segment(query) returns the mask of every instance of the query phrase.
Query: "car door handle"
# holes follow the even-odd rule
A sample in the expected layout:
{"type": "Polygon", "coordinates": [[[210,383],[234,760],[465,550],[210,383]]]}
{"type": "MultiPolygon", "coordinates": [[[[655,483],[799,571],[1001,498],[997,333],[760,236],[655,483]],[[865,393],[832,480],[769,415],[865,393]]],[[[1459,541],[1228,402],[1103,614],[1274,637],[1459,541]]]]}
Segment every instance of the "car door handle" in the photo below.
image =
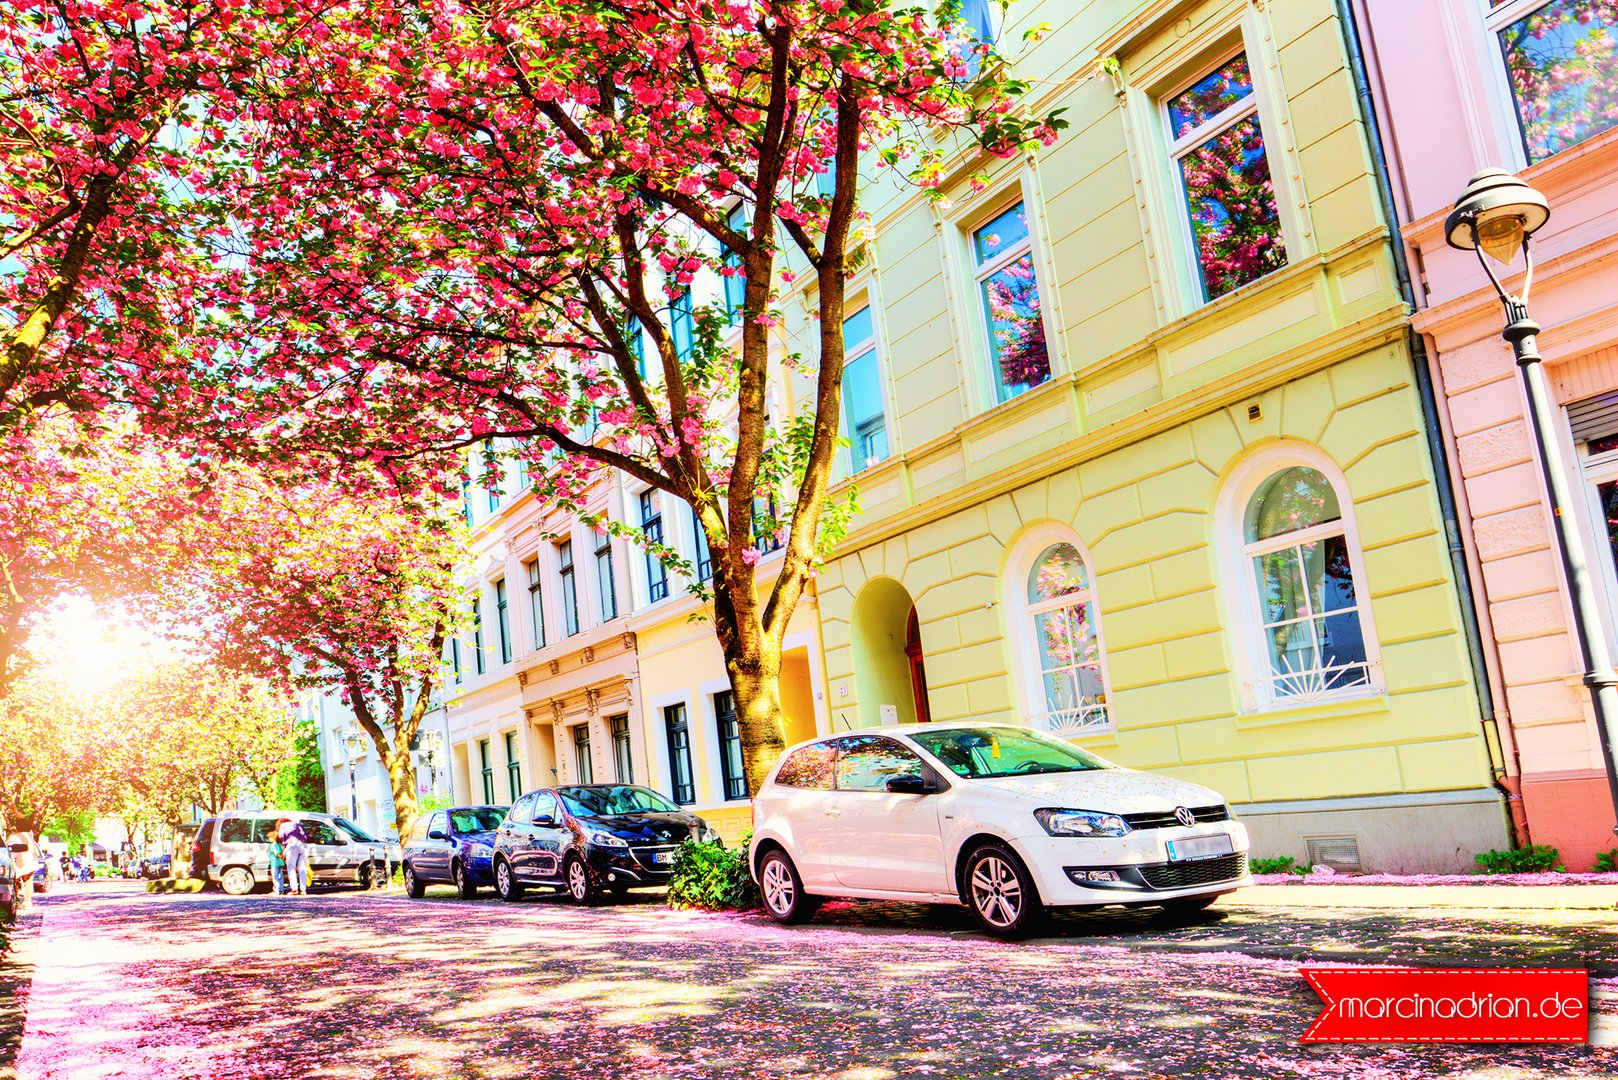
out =
{"type": "Polygon", "coordinates": [[[824,812],[824,816],[830,818],[840,817],[841,813],[840,808],[827,808],[824,812]]]}

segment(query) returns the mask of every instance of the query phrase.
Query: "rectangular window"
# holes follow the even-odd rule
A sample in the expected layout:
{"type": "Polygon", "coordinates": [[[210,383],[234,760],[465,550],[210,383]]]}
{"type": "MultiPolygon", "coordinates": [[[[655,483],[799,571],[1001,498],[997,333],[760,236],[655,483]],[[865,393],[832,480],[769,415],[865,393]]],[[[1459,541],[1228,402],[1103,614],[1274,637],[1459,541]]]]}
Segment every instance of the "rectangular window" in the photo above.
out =
{"type": "MultiPolygon", "coordinates": [[[[663,532],[659,493],[653,490],[640,493],[641,528],[648,545],[661,545],[663,541],[663,532]]],[[[648,585],[649,602],[655,602],[669,596],[667,569],[659,556],[649,549],[644,553],[648,585]]]]}
{"type": "Polygon", "coordinates": [[[615,770],[615,778],[618,783],[629,784],[634,783],[631,739],[629,718],[626,714],[610,718],[610,722],[615,770]]]}
{"type": "Polygon", "coordinates": [[[1202,299],[1210,301],[1285,265],[1286,253],[1254,87],[1244,52],[1164,102],[1171,157],[1177,168],[1189,222],[1202,299]]]}
{"type": "Polygon", "coordinates": [[[540,561],[537,557],[525,564],[528,580],[530,623],[533,649],[542,649],[546,644],[543,609],[540,561]]]}
{"type": "Polygon", "coordinates": [[[494,784],[494,775],[491,760],[489,739],[481,739],[478,744],[480,757],[484,801],[485,805],[492,805],[496,803],[494,784]]]}
{"type": "Polygon", "coordinates": [[[530,491],[532,485],[531,466],[527,455],[529,450],[525,444],[521,450],[521,455],[517,461],[517,477],[518,495],[530,491]]]}
{"type": "Polygon", "coordinates": [[[749,796],[742,751],[742,745],[732,691],[723,691],[714,695],[718,742],[724,797],[727,801],[744,800],[749,796]]]}
{"type": "Polygon", "coordinates": [[[571,636],[580,632],[577,599],[577,587],[571,541],[566,541],[558,546],[559,573],[561,582],[561,596],[564,636],[571,636]]]}
{"type": "Polygon", "coordinates": [[[1488,0],[1487,27],[1498,39],[1528,161],[1531,165],[1618,124],[1618,11],[1611,4],[1579,0],[1488,0]]]}
{"type": "Polygon", "coordinates": [[[960,26],[956,32],[962,34],[970,40],[962,47],[961,57],[968,67],[963,80],[970,83],[981,73],[983,58],[980,54],[981,46],[994,46],[995,34],[991,10],[991,0],[960,0],[960,26]]]}
{"type": "Polygon", "coordinates": [[[696,802],[689,729],[685,705],[681,703],[664,707],[665,724],[670,762],[670,771],[673,802],[685,805],[696,802]]]}
{"type": "Polygon", "coordinates": [[[481,597],[473,597],[472,604],[474,663],[476,673],[483,674],[486,669],[486,660],[484,651],[481,597]]]}
{"type": "Polygon", "coordinates": [[[713,568],[710,548],[707,536],[695,509],[691,508],[691,516],[694,539],[694,552],[693,565],[699,582],[708,582],[713,577],[713,568]]]}
{"type": "Polygon", "coordinates": [[[471,496],[471,488],[470,481],[463,481],[461,485],[461,493],[462,515],[467,525],[471,527],[474,523],[474,514],[471,496]]]}
{"type": "Polygon", "coordinates": [[[497,616],[497,627],[499,639],[500,662],[503,664],[511,662],[513,654],[510,631],[506,580],[502,578],[494,582],[497,616]]]}
{"type": "Polygon", "coordinates": [[[577,777],[575,782],[581,784],[593,784],[593,763],[591,757],[591,750],[589,724],[585,723],[573,727],[573,739],[577,777]]]}
{"type": "Polygon", "coordinates": [[[1024,203],[1018,202],[972,233],[973,270],[983,308],[996,402],[1005,402],[1048,380],[1051,374],[1034,253],[1024,203]]]}
{"type": "Polygon", "coordinates": [[[450,659],[454,680],[458,683],[462,676],[460,638],[452,636],[449,640],[450,659]]]}
{"type": "Polygon", "coordinates": [[[844,320],[843,331],[845,358],[843,389],[846,434],[850,441],[851,472],[858,472],[888,457],[888,446],[880,369],[875,343],[874,324],[870,307],[866,305],[844,320]]]}
{"type": "Polygon", "coordinates": [[[615,618],[618,613],[612,553],[611,534],[601,534],[595,552],[597,570],[601,617],[604,622],[615,618]]]}
{"type": "Polygon", "coordinates": [[[500,482],[497,477],[486,491],[488,511],[492,514],[499,510],[503,495],[500,482]]]}
{"type": "Polygon", "coordinates": [[[672,302],[670,320],[670,330],[674,348],[681,364],[690,362],[695,346],[695,326],[691,290],[685,287],[672,302]]]}
{"type": "Polygon", "coordinates": [[[515,732],[506,732],[504,738],[508,777],[508,789],[511,800],[515,801],[522,793],[522,789],[520,773],[520,764],[517,749],[517,736],[515,732]]]}
{"type": "MultiPolygon", "coordinates": [[[[727,316],[733,325],[738,322],[745,304],[746,278],[740,271],[742,264],[740,255],[725,247],[722,252],[724,267],[734,272],[723,275],[724,298],[727,316]]],[[[745,206],[738,205],[728,213],[727,222],[734,231],[746,234],[750,224],[745,206]]]]}
{"type": "Polygon", "coordinates": [[[642,380],[646,379],[647,371],[643,327],[637,318],[631,318],[624,331],[629,352],[634,361],[637,373],[642,380]]]}

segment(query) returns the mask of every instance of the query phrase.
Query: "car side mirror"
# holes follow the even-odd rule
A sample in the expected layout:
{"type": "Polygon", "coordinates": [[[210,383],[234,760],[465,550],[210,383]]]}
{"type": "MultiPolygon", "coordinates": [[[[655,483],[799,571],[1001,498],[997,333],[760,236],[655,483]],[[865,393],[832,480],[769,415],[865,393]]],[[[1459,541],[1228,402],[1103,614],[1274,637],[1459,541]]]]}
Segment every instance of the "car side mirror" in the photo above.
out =
{"type": "Polygon", "coordinates": [[[433,840],[448,840],[444,830],[435,828],[428,831],[427,838],[433,840]]]}
{"type": "Polygon", "coordinates": [[[535,826],[553,826],[557,823],[552,815],[546,814],[535,817],[532,822],[535,826]]]}
{"type": "Polygon", "coordinates": [[[886,791],[892,793],[925,795],[937,791],[936,785],[926,778],[917,774],[909,774],[891,777],[886,783],[886,791]]]}

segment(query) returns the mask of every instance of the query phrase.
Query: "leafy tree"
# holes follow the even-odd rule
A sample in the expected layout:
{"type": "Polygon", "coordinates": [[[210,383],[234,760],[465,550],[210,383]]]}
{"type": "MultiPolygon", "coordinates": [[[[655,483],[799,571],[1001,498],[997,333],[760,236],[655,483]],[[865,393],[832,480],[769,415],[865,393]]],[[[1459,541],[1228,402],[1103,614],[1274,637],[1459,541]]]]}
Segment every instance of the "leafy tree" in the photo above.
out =
{"type": "Polygon", "coordinates": [[[324,773],[319,753],[319,726],[305,720],[295,726],[291,758],[279,768],[274,778],[272,806],[280,809],[319,812],[327,811],[324,773]]]}
{"type": "Polygon", "coordinates": [[[10,692],[0,698],[0,816],[10,827],[38,832],[54,819],[89,812],[113,802],[104,780],[106,713],[52,669],[41,666],[15,682],[10,692]]]}
{"type": "Polygon", "coordinates": [[[172,346],[191,328],[198,291],[210,275],[210,233],[217,219],[203,212],[209,170],[228,167],[236,155],[235,122],[251,80],[282,65],[293,65],[341,5],[325,0],[288,5],[263,0],[0,0],[0,433],[12,428],[38,408],[56,403],[94,412],[110,398],[140,401],[174,390],[172,346]]]}
{"type": "MultiPolygon", "coordinates": [[[[1017,101],[1028,88],[995,70],[970,83],[974,47],[951,0],[934,13],[870,0],[517,0],[491,7],[413,0],[378,0],[339,27],[308,60],[260,91],[280,100],[243,121],[247,167],[229,177],[239,233],[230,288],[214,300],[238,347],[209,354],[199,389],[158,421],[178,430],[205,403],[204,429],[239,453],[339,455],[395,466],[447,449],[511,438],[533,467],[540,494],[578,508],[596,470],[610,467],[690,504],[713,556],[712,619],[735,696],[749,780],[756,786],[783,744],[778,678],[783,637],[796,603],[853,509],[827,500],[840,416],[845,282],[864,256],[856,187],[880,174],[934,188],[949,170],[1053,140],[1061,120],[1028,116],[1017,101]],[[779,293],[791,266],[813,275],[819,351],[815,362],[770,355],[779,293]],[[799,416],[772,415],[792,370],[812,385],[799,416]],[[693,309],[689,289],[700,274],[726,282],[730,303],[693,309]],[[760,550],[780,547],[781,562],[760,578],[760,550]]],[[[648,544],[661,559],[690,571],[667,547],[648,544]]]]}
{"type": "Polygon", "coordinates": [[[95,840],[97,813],[88,809],[60,812],[42,826],[41,834],[57,838],[75,853],[95,840]]]}

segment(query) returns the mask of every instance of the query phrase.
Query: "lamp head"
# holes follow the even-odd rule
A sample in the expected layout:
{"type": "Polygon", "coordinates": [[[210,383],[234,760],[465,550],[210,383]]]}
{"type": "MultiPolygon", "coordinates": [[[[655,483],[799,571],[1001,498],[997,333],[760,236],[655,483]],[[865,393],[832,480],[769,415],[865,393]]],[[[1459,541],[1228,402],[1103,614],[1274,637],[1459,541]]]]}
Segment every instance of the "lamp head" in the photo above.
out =
{"type": "Polygon", "coordinates": [[[1501,263],[1509,265],[1529,237],[1546,223],[1550,214],[1545,196],[1517,177],[1500,169],[1489,168],[1474,175],[1445,222],[1446,241],[1453,247],[1465,250],[1479,249],[1501,263]]]}

